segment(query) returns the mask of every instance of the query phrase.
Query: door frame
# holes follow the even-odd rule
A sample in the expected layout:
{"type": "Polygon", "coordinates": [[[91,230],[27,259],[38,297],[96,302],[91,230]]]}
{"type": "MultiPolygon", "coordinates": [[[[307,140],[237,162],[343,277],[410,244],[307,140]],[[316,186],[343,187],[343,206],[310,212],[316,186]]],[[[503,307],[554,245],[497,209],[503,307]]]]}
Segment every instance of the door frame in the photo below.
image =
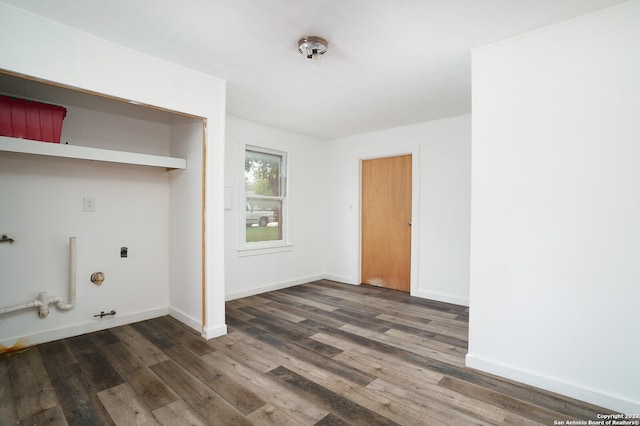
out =
{"type": "Polygon", "coordinates": [[[356,284],[360,284],[362,280],[362,162],[365,160],[377,159],[407,155],[412,155],[412,181],[411,250],[410,291],[410,295],[414,296],[418,292],[419,286],[419,255],[419,221],[420,201],[419,196],[420,192],[419,167],[420,162],[419,151],[419,145],[417,144],[403,144],[395,146],[379,147],[374,147],[366,152],[361,152],[357,154],[356,165],[358,173],[358,194],[356,204],[357,210],[358,235],[356,252],[358,253],[357,260],[357,280],[356,284]]]}

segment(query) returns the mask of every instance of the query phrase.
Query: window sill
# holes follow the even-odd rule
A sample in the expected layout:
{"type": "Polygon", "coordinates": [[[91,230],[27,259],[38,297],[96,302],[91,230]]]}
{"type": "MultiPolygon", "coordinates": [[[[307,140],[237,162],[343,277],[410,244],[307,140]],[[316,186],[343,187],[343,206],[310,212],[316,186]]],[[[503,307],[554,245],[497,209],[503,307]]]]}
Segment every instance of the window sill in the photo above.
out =
{"type": "Polygon", "coordinates": [[[237,249],[238,255],[239,257],[243,257],[261,255],[271,254],[285,252],[293,251],[294,244],[283,244],[283,245],[264,247],[266,246],[254,247],[245,247],[237,249]]]}

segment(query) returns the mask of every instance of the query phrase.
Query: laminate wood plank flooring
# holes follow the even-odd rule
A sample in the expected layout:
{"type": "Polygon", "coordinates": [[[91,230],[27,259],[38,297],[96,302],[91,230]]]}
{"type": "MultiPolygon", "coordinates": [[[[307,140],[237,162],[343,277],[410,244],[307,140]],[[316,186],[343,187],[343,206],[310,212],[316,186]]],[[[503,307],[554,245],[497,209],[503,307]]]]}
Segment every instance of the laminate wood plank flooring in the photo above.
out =
{"type": "Polygon", "coordinates": [[[463,363],[467,348],[468,308],[409,296],[405,293],[367,285],[353,286],[324,280],[226,302],[227,335],[206,341],[194,331],[168,316],[40,345],[17,352],[0,355],[0,425],[276,425],[553,425],[555,420],[596,420],[599,413],[611,413],[606,409],[466,368],[463,363]]]}

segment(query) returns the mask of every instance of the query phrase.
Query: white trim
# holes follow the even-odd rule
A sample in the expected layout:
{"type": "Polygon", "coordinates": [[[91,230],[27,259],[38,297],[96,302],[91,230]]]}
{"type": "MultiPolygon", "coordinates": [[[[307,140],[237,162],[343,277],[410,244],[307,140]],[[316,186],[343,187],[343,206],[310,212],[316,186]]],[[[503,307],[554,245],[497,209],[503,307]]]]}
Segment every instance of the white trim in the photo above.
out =
{"type": "Polygon", "coordinates": [[[274,283],[237,292],[226,294],[225,299],[228,301],[273,291],[291,287],[311,282],[320,280],[325,278],[325,276],[320,274],[282,282],[274,283]]]}
{"type": "Polygon", "coordinates": [[[280,245],[256,246],[254,247],[250,246],[242,248],[238,248],[237,251],[239,257],[243,257],[277,253],[293,251],[294,245],[285,243],[280,245]]]}
{"type": "Polygon", "coordinates": [[[170,306],[168,309],[168,314],[182,323],[195,330],[201,332],[203,328],[201,321],[188,315],[185,313],[177,309],[170,306]]]}
{"type": "Polygon", "coordinates": [[[457,305],[469,307],[469,298],[461,298],[461,297],[421,290],[417,290],[411,294],[413,296],[431,300],[443,302],[457,305]]]}
{"type": "Polygon", "coordinates": [[[60,328],[41,332],[25,336],[15,337],[1,341],[0,345],[7,347],[12,347],[18,343],[24,347],[32,346],[57,340],[103,330],[163,316],[168,314],[168,307],[163,307],[130,314],[117,314],[113,316],[106,316],[102,318],[95,318],[93,321],[68,327],[60,328]]]}
{"type": "Polygon", "coordinates": [[[325,274],[322,279],[324,279],[341,283],[355,285],[360,285],[355,278],[337,275],[329,274],[325,274]]]}
{"type": "Polygon", "coordinates": [[[532,386],[560,394],[623,413],[635,414],[640,413],[640,403],[623,399],[612,395],[600,392],[596,390],[582,387],[576,384],[566,382],[534,372],[521,370],[516,367],[506,365],[479,357],[469,352],[464,360],[467,367],[486,372],[532,386]]]}
{"type": "Polygon", "coordinates": [[[223,324],[223,325],[215,327],[208,328],[202,331],[201,336],[207,340],[218,337],[223,336],[227,334],[227,328],[226,324],[223,324]]]}

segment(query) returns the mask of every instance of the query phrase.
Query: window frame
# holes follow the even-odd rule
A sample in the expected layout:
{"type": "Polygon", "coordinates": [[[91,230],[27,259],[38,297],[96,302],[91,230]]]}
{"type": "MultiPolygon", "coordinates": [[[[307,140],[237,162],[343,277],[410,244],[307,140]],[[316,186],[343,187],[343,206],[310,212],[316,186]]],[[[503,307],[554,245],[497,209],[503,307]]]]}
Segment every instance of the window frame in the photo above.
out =
{"type": "Polygon", "coordinates": [[[290,156],[288,152],[253,144],[241,144],[240,149],[240,184],[239,184],[241,195],[239,198],[239,235],[238,254],[241,256],[248,256],[288,251],[292,250],[293,246],[290,242],[289,237],[289,158],[290,156]],[[270,155],[276,155],[280,157],[282,162],[280,169],[281,191],[282,195],[278,196],[264,196],[250,195],[246,192],[245,181],[245,163],[247,151],[253,151],[270,155]],[[246,242],[246,206],[249,199],[281,200],[282,204],[281,217],[278,218],[279,224],[282,228],[282,239],[253,242],[246,242]]]}

